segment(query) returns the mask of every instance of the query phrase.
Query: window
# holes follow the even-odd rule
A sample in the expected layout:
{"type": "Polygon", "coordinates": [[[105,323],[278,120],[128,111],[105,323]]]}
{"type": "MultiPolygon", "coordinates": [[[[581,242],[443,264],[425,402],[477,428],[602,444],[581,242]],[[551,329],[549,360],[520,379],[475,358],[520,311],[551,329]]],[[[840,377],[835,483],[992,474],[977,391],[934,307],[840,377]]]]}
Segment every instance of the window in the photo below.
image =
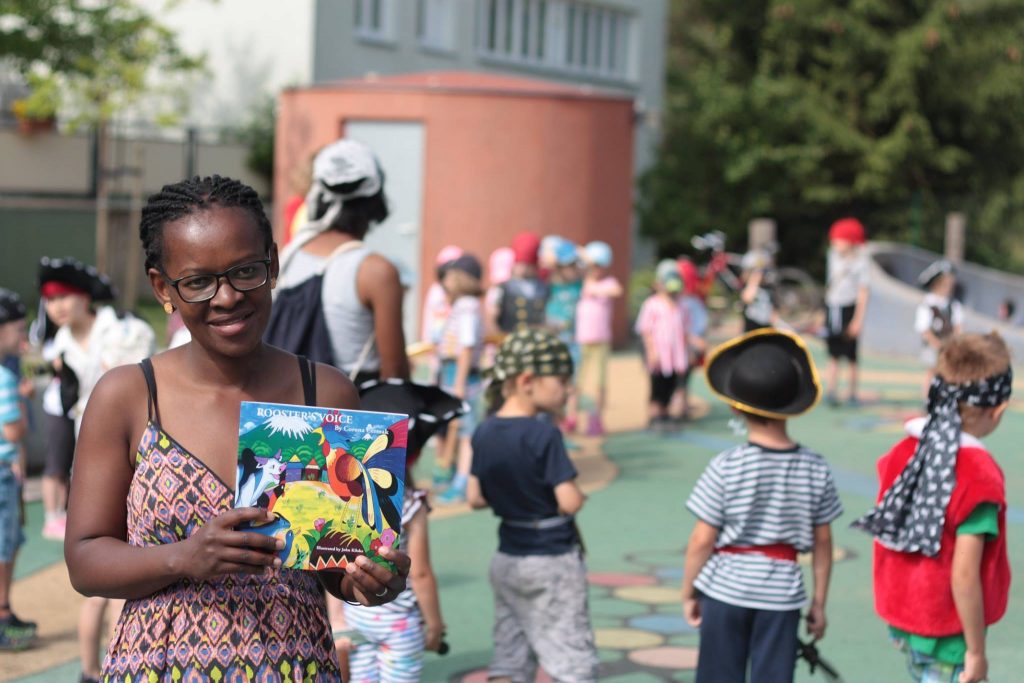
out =
{"type": "Polygon", "coordinates": [[[454,27],[455,15],[453,9],[453,0],[417,0],[417,37],[421,46],[443,50],[453,50],[455,46],[455,34],[454,27]]]}
{"type": "Polygon", "coordinates": [[[359,37],[368,39],[389,41],[393,40],[393,27],[394,23],[393,10],[393,0],[355,0],[355,22],[356,32],[359,37]]]}
{"type": "Polygon", "coordinates": [[[580,0],[478,0],[478,45],[481,52],[488,57],[567,72],[619,79],[632,78],[630,42],[634,19],[631,13],[580,0]]]}

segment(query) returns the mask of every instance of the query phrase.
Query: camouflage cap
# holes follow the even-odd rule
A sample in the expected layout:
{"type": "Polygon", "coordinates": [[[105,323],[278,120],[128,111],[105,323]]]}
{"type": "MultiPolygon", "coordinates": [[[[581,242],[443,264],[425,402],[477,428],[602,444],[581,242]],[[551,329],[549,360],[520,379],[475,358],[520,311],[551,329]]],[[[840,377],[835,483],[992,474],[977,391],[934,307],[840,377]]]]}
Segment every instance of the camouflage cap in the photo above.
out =
{"type": "Polygon", "coordinates": [[[521,329],[507,336],[498,350],[492,367],[485,372],[485,376],[490,382],[488,389],[488,403],[494,404],[500,396],[501,388],[504,382],[528,371],[539,376],[560,376],[567,377],[573,374],[573,361],[566,344],[547,331],[535,329],[521,329]]]}

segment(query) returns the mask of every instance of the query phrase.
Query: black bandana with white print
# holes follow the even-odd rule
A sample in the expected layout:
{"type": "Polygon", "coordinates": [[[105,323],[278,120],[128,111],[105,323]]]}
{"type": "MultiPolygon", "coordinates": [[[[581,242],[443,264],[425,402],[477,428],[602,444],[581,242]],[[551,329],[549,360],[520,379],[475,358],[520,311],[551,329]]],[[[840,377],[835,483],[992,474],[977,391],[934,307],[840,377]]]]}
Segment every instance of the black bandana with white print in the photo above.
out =
{"type": "Polygon", "coordinates": [[[877,506],[851,525],[874,535],[884,546],[897,551],[910,553],[919,552],[932,558],[939,552],[947,507],[956,483],[956,463],[961,441],[962,423],[959,406],[995,407],[1007,401],[1012,393],[1012,368],[1003,373],[980,381],[961,384],[949,384],[940,377],[934,379],[929,389],[928,417],[916,451],[877,506]]]}

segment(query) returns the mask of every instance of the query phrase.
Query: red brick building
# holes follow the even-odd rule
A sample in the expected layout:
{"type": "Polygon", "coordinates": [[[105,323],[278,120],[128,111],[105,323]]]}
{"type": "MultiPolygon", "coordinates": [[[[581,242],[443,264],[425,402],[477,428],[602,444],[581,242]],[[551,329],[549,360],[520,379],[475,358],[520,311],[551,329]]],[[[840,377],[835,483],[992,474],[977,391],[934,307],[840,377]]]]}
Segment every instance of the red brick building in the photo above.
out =
{"type": "MultiPolygon", "coordinates": [[[[628,97],[534,80],[463,72],[442,72],[353,80],[286,91],[280,96],[275,155],[275,196],[283,200],[293,194],[288,182],[321,147],[344,135],[361,140],[376,150],[385,172],[391,218],[371,232],[368,243],[402,263],[415,281],[407,301],[407,332],[415,330],[422,296],[433,277],[435,255],[446,244],[457,244],[486,263],[487,256],[522,231],[561,235],[580,243],[598,239],[610,243],[615,253],[614,272],[624,284],[628,281],[632,254],[634,105],[628,97]]],[[[623,339],[626,327],[624,300],[616,319],[617,338],[623,339]]],[[[280,232],[285,201],[276,201],[274,222],[280,232]]]]}

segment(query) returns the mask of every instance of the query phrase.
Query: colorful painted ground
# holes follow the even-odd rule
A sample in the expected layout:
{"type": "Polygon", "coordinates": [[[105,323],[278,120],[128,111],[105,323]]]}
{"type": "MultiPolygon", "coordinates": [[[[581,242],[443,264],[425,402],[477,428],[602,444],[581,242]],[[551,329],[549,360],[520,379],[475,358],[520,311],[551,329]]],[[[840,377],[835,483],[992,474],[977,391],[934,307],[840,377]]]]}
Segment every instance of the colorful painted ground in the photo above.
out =
{"type": "MultiPolygon", "coordinates": [[[[710,457],[738,440],[728,427],[729,412],[715,403],[706,415],[675,436],[656,436],[643,429],[646,382],[636,356],[619,356],[614,359],[609,424],[616,431],[601,444],[581,440],[584,450],[576,458],[590,497],[578,520],[588,547],[591,611],[600,649],[601,680],[617,682],[692,681],[698,635],[680,618],[679,589],[683,551],[693,520],[684,508],[685,498],[710,457]]],[[[868,358],[863,382],[868,400],[859,407],[820,407],[791,426],[794,437],[823,453],[832,464],[846,512],[833,527],[838,550],[828,611],[829,629],[820,653],[837,667],[848,683],[908,680],[901,656],[887,643],[885,627],[873,616],[869,538],[847,527],[874,500],[874,461],[900,435],[902,419],[921,410],[921,377],[916,363],[868,358]]],[[[433,682],[483,681],[490,654],[492,610],[486,571],[496,543],[497,521],[488,513],[455,508],[438,510],[431,524],[432,550],[451,651],[445,658],[430,654],[423,680],[433,682]]],[[[39,504],[29,505],[31,541],[20,559],[15,600],[27,617],[41,621],[41,648],[22,655],[0,655],[0,680],[69,681],[77,675],[73,635],[76,599],[71,592],[60,558],[59,545],[39,538],[39,504]]],[[[1010,508],[1008,531],[1012,565],[1024,573],[1024,405],[1019,397],[998,431],[986,440],[1005,468],[1010,508]]],[[[1015,582],[1008,616],[989,631],[990,680],[1018,680],[1024,665],[1024,579],[1015,582]]],[[[797,682],[825,681],[800,665],[797,682]]],[[[700,377],[694,379],[697,399],[710,401],[700,377]]]]}

